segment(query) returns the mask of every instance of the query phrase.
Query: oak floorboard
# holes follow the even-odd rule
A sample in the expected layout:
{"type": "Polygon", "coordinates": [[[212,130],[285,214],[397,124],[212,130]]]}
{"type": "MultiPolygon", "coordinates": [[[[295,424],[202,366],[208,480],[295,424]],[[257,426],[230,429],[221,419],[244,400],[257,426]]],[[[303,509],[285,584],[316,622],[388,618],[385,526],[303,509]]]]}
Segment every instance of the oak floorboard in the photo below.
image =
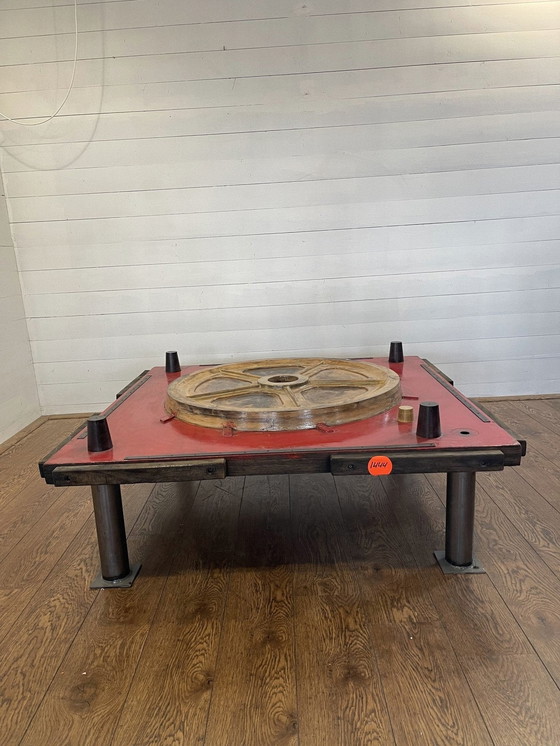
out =
{"type": "Polygon", "coordinates": [[[540,408],[522,406],[525,402],[512,402],[518,421],[523,428],[530,431],[530,436],[527,453],[522,463],[523,474],[525,479],[560,513],[560,472],[559,465],[560,443],[560,427],[557,419],[552,423],[551,421],[560,408],[560,399],[551,399],[536,402],[540,408]]]}
{"type": "Polygon", "coordinates": [[[201,483],[191,513],[181,520],[180,532],[173,547],[163,536],[162,541],[174,549],[169,575],[147,637],[112,740],[112,746],[187,746],[204,743],[210,704],[217,672],[216,662],[228,589],[229,571],[234,546],[244,478],[231,478],[201,483]]]}
{"type": "Polygon", "coordinates": [[[23,489],[39,477],[38,462],[58,443],[77,427],[79,420],[47,420],[28,437],[0,455],[0,508],[2,509],[11,501],[18,498],[23,489]]]}
{"type": "Polygon", "coordinates": [[[47,421],[49,417],[41,415],[37,419],[33,421],[9,438],[1,443],[0,444],[0,456],[3,454],[13,450],[16,446],[21,447],[26,439],[33,435],[33,433],[47,421]]]}
{"type": "Polygon", "coordinates": [[[335,477],[335,483],[347,534],[346,550],[352,561],[362,587],[367,590],[370,618],[374,624],[389,624],[437,622],[439,617],[426,590],[426,579],[424,569],[419,567],[396,519],[381,479],[367,476],[335,477]]]}
{"type": "Polygon", "coordinates": [[[417,562],[394,511],[394,502],[402,497],[393,490],[383,490],[387,480],[368,477],[345,477],[337,480],[342,512],[349,530],[350,540],[354,539],[354,557],[363,567],[360,572],[362,593],[372,622],[372,630],[396,744],[467,744],[474,746],[492,743],[488,733],[481,721],[478,707],[470,691],[433,599],[432,588],[440,582],[440,572],[431,561],[425,565],[417,562]]]}
{"type": "Polygon", "coordinates": [[[128,540],[132,551],[142,556],[142,571],[135,583],[133,594],[126,589],[113,589],[96,592],[94,602],[53,679],[22,741],[21,746],[55,743],[67,746],[110,743],[135,672],[133,662],[138,660],[164,587],[171,558],[169,547],[179,530],[182,514],[189,506],[188,488],[181,484],[161,484],[155,487],[128,540]]]}
{"type": "MultiPolygon", "coordinates": [[[[481,478],[477,490],[476,530],[475,553],[487,572],[490,579],[521,630],[555,682],[560,687],[560,589],[560,581],[492,499],[492,490],[488,490],[481,478]]],[[[436,475],[430,475],[430,481],[441,489],[439,494],[443,495],[443,479],[436,475]]]]}
{"type": "Polygon", "coordinates": [[[526,455],[523,460],[521,467],[514,467],[514,474],[520,475],[535,490],[556,510],[557,515],[553,517],[555,524],[560,514],[560,471],[558,467],[558,461],[554,462],[542,455],[538,448],[539,442],[536,438],[532,438],[526,455]]]}
{"type": "MultiPolygon", "coordinates": [[[[516,618],[504,601],[489,575],[446,576],[438,569],[430,588],[431,596],[440,612],[448,636],[458,657],[482,657],[512,655],[520,655],[533,652],[532,647],[520,627],[516,618]]],[[[487,501],[479,501],[476,519],[475,550],[478,560],[483,541],[480,536],[484,531],[486,540],[493,535],[493,512],[487,501]]],[[[486,567],[484,560],[481,564],[486,567]]]]}
{"type": "Polygon", "coordinates": [[[68,546],[78,534],[92,513],[92,508],[88,489],[72,490],[63,490],[59,499],[46,514],[40,524],[34,526],[0,563],[0,588],[7,590],[11,588],[19,588],[19,603],[7,605],[0,609],[0,640],[12,630],[13,624],[41,586],[66,551],[68,546]]]}
{"type": "Polygon", "coordinates": [[[527,432],[531,433],[527,453],[520,466],[499,473],[485,474],[481,477],[493,499],[549,567],[560,578],[560,472],[558,458],[552,460],[541,454],[556,446],[560,447],[560,437],[545,429],[546,420],[539,421],[535,420],[541,410],[549,409],[547,402],[554,402],[558,400],[535,401],[539,409],[532,405],[532,401],[511,402],[515,407],[514,414],[517,424],[527,432]]]}
{"type": "Polygon", "coordinates": [[[533,548],[546,565],[560,578],[560,513],[524,478],[525,472],[523,467],[502,472],[488,473],[479,475],[478,482],[491,496],[496,504],[533,548]]]}
{"type": "Polygon", "coordinates": [[[526,438],[528,454],[534,449],[554,464],[558,464],[558,455],[560,451],[560,435],[549,429],[546,424],[536,419],[525,411],[518,407],[516,402],[496,402],[491,405],[490,411],[494,413],[514,431],[518,437],[526,438]]]}
{"type": "Polygon", "coordinates": [[[358,581],[353,572],[351,560],[346,555],[341,538],[344,528],[333,479],[330,475],[290,476],[290,493],[295,555],[298,561],[294,589],[297,689],[300,743],[306,746],[346,746],[350,744],[393,744],[394,740],[377,659],[377,651],[358,581]]]}
{"type": "Polygon", "coordinates": [[[41,480],[33,480],[14,497],[8,504],[1,508],[2,520],[0,527],[0,564],[4,558],[30,530],[43,520],[46,513],[61,498],[61,489],[51,485],[47,485],[41,480]]]}
{"type": "Polygon", "coordinates": [[[74,431],[84,419],[79,417],[70,417],[64,420],[58,419],[46,418],[30,433],[19,439],[0,452],[0,463],[9,465],[16,473],[22,465],[34,467],[33,458],[38,462],[69,434],[74,431]]]}
{"type": "MultiPolygon", "coordinates": [[[[0,657],[3,673],[0,679],[0,718],[3,746],[15,746],[19,743],[45,694],[67,651],[96,598],[96,593],[90,590],[89,585],[98,568],[98,553],[93,515],[91,514],[62,556],[26,605],[17,603],[12,630],[0,643],[0,657]]],[[[152,485],[132,485],[123,492],[123,505],[130,524],[134,522],[152,488],[152,485]]]]}
{"type": "MultiPolygon", "coordinates": [[[[491,660],[512,661],[532,661],[528,669],[538,670],[541,683],[549,701],[555,697],[560,705],[560,694],[551,675],[550,664],[555,662],[556,652],[551,652],[546,661],[535,652],[535,642],[545,651],[543,631],[531,628],[535,623],[531,612],[520,608],[528,602],[532,581],[516,588],[521,597],[516,601],[510,581],[512,567],[520,566],[522,577],[526,572],[522,566],[528,555],[516,556],[515,537],[530,551],[530,547],[479,486],[478,493],[476,552],[488,574],[470,576],[468,584],[459,582],[467,578],[460,576],[444,576],[439,586],[440,591],[432,592],[432,598],[442,613],[443,622],[466,680],[494,743],[496,730],[492,710],[496,701],[509,698],[511,702],[511,713],[518,712],[517,719],[511,723],[511,731],[517,734],[517,742],[529,746],[541,746],[541,741],[535,740],[535,731],[547,732],[548,708],[537,699],[527,701],[520,690],[507,677],[494,679],[492,704],[483,705],[488,693],[484,680],[472,674],[491,660]],[[473,604],[477,599],[471,596],[468,607],[464,598],[473,586],[485,590],[478,611],[473,604]],[[502,547],[507,559],[503,565],[496,563],[495,555],[500,553],[502,547]],[[447,586],[448,595],[440,592],[443,585],[447,586]],[[462,622],[463,610],[467,616],[462,622]],[[487,615],[493,619],[489,625],[487,615]],[[471,624],[475,625],[471,637],[471,624]]],[[[429,481],[436,489],[422,487],[416,494],[423,510],[431,509],[438,513],[438,502],[442,509],[445,492],[445,478],[441,475],[429,475],[429,481]]],[[[547,639],[551,641],[550,632],[559,630],[554,603],[548,597],[546,615],[547,639]]],[[[420,541],[413,539],[419,561],[426,561],[431,548],[420,541]]],[[[533,551],[532,558],[542,565],[547,576],[545,584],[556,579],[533,551]]],[[[506,744],[509,731],[503,730],[500,734],[506,744]]],[[[412,479],[428,483],[424,477],[408,477],[412,479]]],[[[542,601],[547,594],[539,594],[542,601]]]]}
{"type": "Polygon", "coordinates": [[[560,395],[556,396],[546,400],[547,404],[547,405],[552,411],[557,413],[560,412],[560,395]]]}
{"type": "Polygon", "coordinates": [[[293,579],[294,575],[291,555],[289,485],[287,476],[267,477],[246,477],[240,516],[235,562],[230,574],[230,584],[216,669],[220,673],[216,678],[209,714],[206,743],[216,746],[228,746],[232,744],[294,746],[298,743],[295,668],[293,579]]]}
{"type": "Polygon", "coordinates": [[[515,408],[527,414],[540,424],[556,434],[560,436],[560,399],[553,399],[551,400],[519,400],[512,403],[515,408]]]}
{"type": "Polygon", "coordinates": [[[477,694],[477,701],[495,746],[554,746],[560,742],[560,699],[558,689],[539,661],[532,655],[506,655],[493,657],[471,658],[466,656],[460,660],[471,687],[477,694]]]}
{"type": "MultiPolygon", "coordinates": [[[[560,580],[544,562],[527,540],[517,532],[510,520],[494,505],[488,507],[494,529],[500,535],[490,552],[482,543],[479,553],[481,562],[491,574],[492,580],[513,615],[559,687],[560,687],[560,602],[560,580]]],[[[479,502],[490,495],[485,488],[479,487],[479,502]]]]}
{"type": "MultiPolygon", "coordinates": [[[[61,497],[61,489],[48,485],[39,477],[37,461],[51,448],[53,436],[62,439],[76,428],[80,420],[73,418],[54,421],[56,428],[54,434],[50,425],[50,421],[44,420],[27,436],[0,455],[0,475],[13,471],[21,474],[22,464],[26,464],[25,472],[29,477],[24,483],[9,491],[4,483],[4,502],[0,502],[2,519],[0,523],[0,564],[4,558],[22,539],[29,531],[43,521],[47,512],[61,497]],[[28,475],[27,468],[32,468],[28,475]]],[[[8,477],[7,484],[14,484],[8,477]]]]}
{"type": "Polygon", "coordinates": [[[58,498],[43,516],[40,523],[35,524],[3,559],[0,563],[0,587],[8,588],[13,584],[17,586],[27,586],[31,589],[41,583],[60,558],[93,511],[89,488],[60,489],[58,498]]]}

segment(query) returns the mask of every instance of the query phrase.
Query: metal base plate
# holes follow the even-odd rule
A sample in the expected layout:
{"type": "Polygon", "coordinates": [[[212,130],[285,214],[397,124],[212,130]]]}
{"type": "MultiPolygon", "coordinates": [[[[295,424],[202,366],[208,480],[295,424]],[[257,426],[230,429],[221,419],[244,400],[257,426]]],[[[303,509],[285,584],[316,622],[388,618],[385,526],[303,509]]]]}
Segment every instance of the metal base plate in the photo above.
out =
{"type": "Polygon", "coordinates": [[[471,565],[465,566],[460,566],[454,565],[448,562],[445,557],[445,551],[441,550],[436,550],[434,554],[444,574],[485,574],[486,572],[482,566],[478,562],[475,556],[471,565]]]}
{"type": "Polygon", "coordinates": [[[90,589],[122,588],[130,588],[133,584],[141,568],[141,563],[132,564],[129,574],[122,578],[115,580],[107,580],[102,576],[101,572],[96,576],[90,585],[90,589]]]}

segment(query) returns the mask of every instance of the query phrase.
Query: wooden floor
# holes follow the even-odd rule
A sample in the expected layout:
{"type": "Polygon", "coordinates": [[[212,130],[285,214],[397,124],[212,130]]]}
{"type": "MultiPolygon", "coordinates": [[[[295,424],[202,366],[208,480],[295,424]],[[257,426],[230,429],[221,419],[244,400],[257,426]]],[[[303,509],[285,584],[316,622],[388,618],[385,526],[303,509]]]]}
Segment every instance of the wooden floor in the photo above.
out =
{"type": "Polygon", "coordinates": [[[180,485],[134,485],[123,488],[131,557],[143,561],[142,573],[131,590],[90,591],[87,585],[97,570],[96,543],[88,488],[47,487],[38,476],[35,462],[77,425],[74,419],[49,419],[0,456],[0,740],[3,746],[141,746],[259,746],[450,745],[557,746],[560,741],[560,399],[493,403],[488,406],[529,441],[529,452],[522,467],[479,476],[476,553],[487,575],[444,576],[434,562],[432,550],[443,546],[444,478],[440,475],[378,478],[316,476],[233,479],[180,485]]]}

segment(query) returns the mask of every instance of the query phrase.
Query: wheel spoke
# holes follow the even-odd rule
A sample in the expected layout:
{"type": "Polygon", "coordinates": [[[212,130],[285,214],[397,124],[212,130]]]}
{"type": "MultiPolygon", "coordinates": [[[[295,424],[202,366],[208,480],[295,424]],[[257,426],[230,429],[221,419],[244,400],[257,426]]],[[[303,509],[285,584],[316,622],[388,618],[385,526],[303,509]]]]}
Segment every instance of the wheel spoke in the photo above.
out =
{"type": "Polygon", "coordinates": [[[276,390],[275,393],[280,396],[282,402],[285,407],[299,407],[301,402],[296,396],[295,392],[288,387],[276,390]]]}
{"type": "Polygon", "coordinates": [[[299,375],[308,377],[314,373],[312,372],[317,370],[315,369],[322,369],[325,365],[325,360],[321,360],[309,366],[304,368],[299,375]]]}
{"type": "MultiPolygon", "coordinates": [[[[228,369],[227,376],[228,379],[235,379],[243,381],[254,382],[258,381],[260,377],[258,374],[254,374],[249,372],[241,371],[229,371],[228,369]]],[[[220,375],[215,377],[221,377],[220,375]]]]}
{"type": "Polygon", "coordinates": [[[372,385],[378,386],[386,382],[382,379],[365,379],[361,381],[355,379],[349,380],[320,380],[314,379],[309,382],[314,387],[338,387],[342,386],[359,387],[368,387],[372,385]]]}
{"type": "Polygon", "coordinates": [[[189,398],[198,400],[199,401],[212,400],[224,398],[232,395],[233,394],[244,394],[259,391],[260,387],[256,384],[252,384],[252,385],[213,392],[207,392],[190,394],[189,398]]]}

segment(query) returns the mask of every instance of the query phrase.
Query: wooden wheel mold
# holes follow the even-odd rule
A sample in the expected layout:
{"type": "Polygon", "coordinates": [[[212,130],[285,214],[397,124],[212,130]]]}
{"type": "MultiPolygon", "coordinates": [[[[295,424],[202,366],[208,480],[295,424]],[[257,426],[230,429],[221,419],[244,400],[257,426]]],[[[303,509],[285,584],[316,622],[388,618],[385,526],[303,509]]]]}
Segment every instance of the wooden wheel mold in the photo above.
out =
{"type": "Polygon", "coordinates": [[[401,402],[400,380],[397,374],[385,367],[362,361],[316,358],[285,358],[222,365],[206,369],[178,378],[168,386],[166,410],[182,421],[201,426],[215,428],[230,426],[241,431],[282,431],[310,429],[321,423],[332,426],[367,418],[387,410],[401,402]]]}

